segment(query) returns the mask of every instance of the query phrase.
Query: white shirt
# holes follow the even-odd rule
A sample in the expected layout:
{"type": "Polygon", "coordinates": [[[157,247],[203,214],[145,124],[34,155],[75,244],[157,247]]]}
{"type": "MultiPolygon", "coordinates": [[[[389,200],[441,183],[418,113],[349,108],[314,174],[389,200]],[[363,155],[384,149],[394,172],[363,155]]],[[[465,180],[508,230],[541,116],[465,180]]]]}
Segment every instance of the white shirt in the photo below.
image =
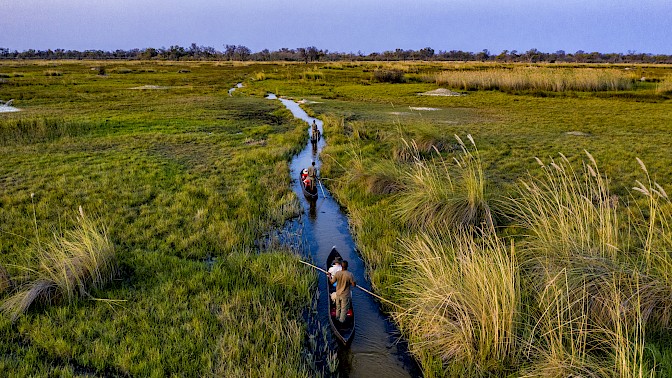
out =
{"type": "Polygon", "coordinates": [[[328,271],[332,276],[337,272],[342,270],[342,266],[339,264],[335,264],[337,265],[332,265],[328,270],[328,271]]]}

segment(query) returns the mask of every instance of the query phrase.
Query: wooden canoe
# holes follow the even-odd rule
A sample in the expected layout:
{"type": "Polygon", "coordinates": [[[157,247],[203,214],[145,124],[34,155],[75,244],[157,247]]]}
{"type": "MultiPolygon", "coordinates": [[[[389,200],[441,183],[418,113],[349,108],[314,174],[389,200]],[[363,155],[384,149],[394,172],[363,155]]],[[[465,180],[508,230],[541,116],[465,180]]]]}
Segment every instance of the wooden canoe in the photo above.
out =
{"type": "Polygon", "coordinates": [[[310,133],[312,134],[311,135],[310,139],[311,143],[315,144],[316,143],[320,140],[321,136],[319,130],[315,132],[310,133]]]}
{"type": "Polygon", "coordinates": [[[306,188],[301,177],[301,173],[299,173],[299,177],[300,185],[302,189],[302,191],[305,197],[310,200],[314,200],[318,198],[318,191],[317,184],[315,185],[314,190],[311,191],[309,188],[306,188]]]}
{"type": "MultiPolygon", "coordinates": [[[[351,300],[351,305],[346,316],[346,319],[344,323],[340,323],[336,318],[336,304],[330,300],[331,293],[335,292],[335,287],[327,280],[327,288],[328,296],[327,298],[329,315],[328,317],[331,328],[336,338],[341,344],[346,345],[350,343],[354,335],[355,327],[354,307],[351,300]]],[[[327,259],[326,264],[327,271],[335,258],[340,255],[335,246],[333,247],[327,259]]]]}

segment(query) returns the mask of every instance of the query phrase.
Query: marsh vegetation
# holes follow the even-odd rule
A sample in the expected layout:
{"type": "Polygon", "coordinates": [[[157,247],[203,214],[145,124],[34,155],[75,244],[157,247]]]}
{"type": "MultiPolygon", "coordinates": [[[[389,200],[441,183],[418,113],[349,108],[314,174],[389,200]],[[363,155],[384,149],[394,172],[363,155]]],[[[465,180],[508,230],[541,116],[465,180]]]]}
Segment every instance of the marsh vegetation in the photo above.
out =
{"type": "Polygon", "coordinates": [[[308,100],[303,108],[324,120],[323,178],[347,212],[375,291],[404,308],[389,308],[427,376],[669,376],[672,372],[670,347],[672,206],[667,195],[672,178],[670,66],[582,65],[567,66],[425,62],[301,64],[283,63],[2,61],[0,73],[9,76],[0,86],[0,99],[14,98],[21,112],[0,114],[0,285],[7,310],[24,288],[50,281],[48,295],[0,319],[0,372],[9,375],[149,375],[312,376],[301,312],[309,307],[315,278],[290,254],[279,250],[259,251],[257,241],[267,232],[298,213],[298,201],[290,190],[289,159],[306,141],[307,131],[278,103],[262,99],[268,92],[308,100]],[[72,245],[85,245],[114,254],[103,260],[104,272],[75,268],[85,260],[73,252],[72,245]],[[466,95],[450,97],[417,95],[440,87],[466,95]],[[79,209],[96,224],[85,234],[79,209]],[[246,83],[229,97],[228,90],[240,81],[246,83]]]}

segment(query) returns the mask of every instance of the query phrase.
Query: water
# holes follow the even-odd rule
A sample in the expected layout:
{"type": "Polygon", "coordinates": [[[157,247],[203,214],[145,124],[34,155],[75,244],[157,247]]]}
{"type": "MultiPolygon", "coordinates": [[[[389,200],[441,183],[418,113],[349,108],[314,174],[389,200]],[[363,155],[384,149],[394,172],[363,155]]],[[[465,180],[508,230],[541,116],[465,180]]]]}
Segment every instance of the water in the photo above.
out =
{"type": "Polygon", "coordinates": [[[228,92],[229,96],[232,96],[232,93],[238,88],[242,88],[243,86],[243,84],[241,83],[237,83],[235,87],[229,89],[228,92]]]}
{"type": "Polygon", "coordinates": [[[16,112],[21,110],[12,106],[0,105],[0,113],[11,112],[16,112]]]}
{"type": "MultiPolygon", "coordinates": [[[[353,304],[356,316],[356,325],[354,338],[350,347],[340,347],[338,352],[339,360],[339,372],[341,376],[358,377],[400,377],[421,376],[420,371],[406,350],[406,343],[402,340],[394,324],[381,312],[379,307],[372,297],[360,290],[353,289],[353,304]]],[[[293,189],[303,202],[305,213],[299,225],[302,229],[304,243],[316,265],[325,268],[326,258],[334,245],[349,263],[349,270],[354,274],[357,284],[368,289],[370,285],[366,277],[364,263],[356,251],[356,247],[349,230],[348,220],[336,201],[324,187],[320,187],[318,200],[309,202],[303,195],[298,177],[300,171],[315,161],[319,171],[320,164],[319,153],[326,144],[323,137],[314,147],[311,143],[291,161],[291,173],[293,181],[293,189]]],[[[323,131],[322,122],[307,115],[296,102],[284,99],[279,100],[297,117],[311,124],[315,120],[319,130],[323,131]]],[[[326,308],[327,296],[323,289],[326,284],[326,275],[320,274],[319,287],[321,291],[318,305],[320,310],[326,308]]],[[[320,322],[324,325],[328,325],[327,311],[320,311],[320,322]]],[[[270,95],[268,99],[275,99],[275,95],[270,95]]]]}

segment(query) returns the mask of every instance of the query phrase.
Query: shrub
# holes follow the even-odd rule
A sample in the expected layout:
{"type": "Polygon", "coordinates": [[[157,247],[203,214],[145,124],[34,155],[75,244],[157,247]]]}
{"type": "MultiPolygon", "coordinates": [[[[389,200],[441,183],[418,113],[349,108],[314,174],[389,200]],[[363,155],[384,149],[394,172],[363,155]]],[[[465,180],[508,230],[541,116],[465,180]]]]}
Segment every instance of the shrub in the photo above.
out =
{"type": "Polygon", "coordinates": [[[63,72],[54,70],[46,70],[48,71],[44,71],[45,76],[62,76],[63,74],[63,72]]]}
{"type": "Polygon", "coordinates": [[[399,70],[394,70],[376,69],[373,73],[373,77],[375,81],[381,82],[394,83],[403,83],[405,80],[404,72],[399,70]]]}

